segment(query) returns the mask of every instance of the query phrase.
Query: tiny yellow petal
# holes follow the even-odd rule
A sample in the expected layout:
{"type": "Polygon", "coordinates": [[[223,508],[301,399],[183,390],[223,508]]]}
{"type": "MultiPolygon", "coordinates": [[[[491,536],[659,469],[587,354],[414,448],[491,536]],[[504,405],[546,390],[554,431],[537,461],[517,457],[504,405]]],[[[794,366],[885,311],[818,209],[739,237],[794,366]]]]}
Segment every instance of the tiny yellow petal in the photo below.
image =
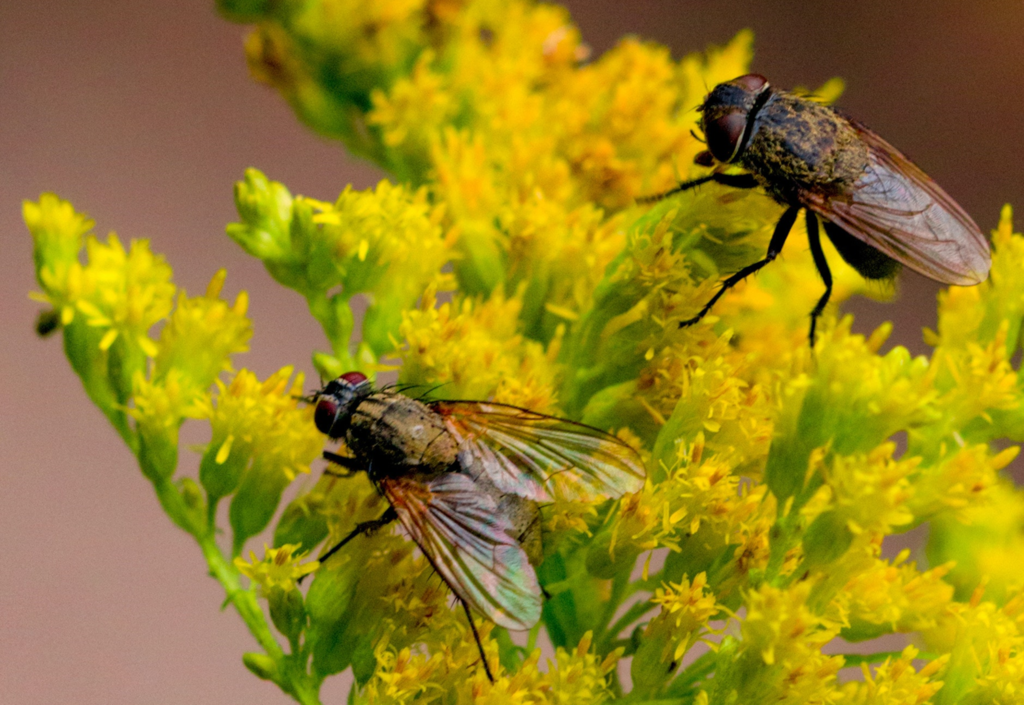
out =
{"type": "Polygon", "coordinates": [[[219,465],[224,463],[230,455],[231,448],[234,441],[234,436],[230,434],[221,446],[215,458],[215,462],[219,465]]]}
{"type": "Polygon", "coordinates": [[[211,279],[206,290],[205,297],[213,299],[219,297],[221,291],[227,275],[225,268],[220,268],[211,279]]]}
{"type": "Polygon", "coordinates": [[[115,341],[118,335],[118,330],[112,328],[105,333],[99,344],[100,350],[107,351],[115,341]]]}
{"type": "Polygon", "coordinates": [[[546,303],[545,306],[545,310],[557,316],[566,320],[575,321],[579,319],[578,313],[565,307],[550,303],[546,303]]]}
{"type": "Polygon", "coordinates": [[[141,334],[137,338],[138,345],[146,355],[151,358],[156,357],[159,351],[159,346],[145,334],[141,334]]]}

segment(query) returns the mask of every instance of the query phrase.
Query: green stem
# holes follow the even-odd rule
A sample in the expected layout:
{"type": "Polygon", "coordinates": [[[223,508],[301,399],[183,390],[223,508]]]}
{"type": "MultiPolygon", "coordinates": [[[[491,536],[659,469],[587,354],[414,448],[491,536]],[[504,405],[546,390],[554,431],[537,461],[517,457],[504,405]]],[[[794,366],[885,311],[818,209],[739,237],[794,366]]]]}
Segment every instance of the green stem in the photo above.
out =
{"type": "Polygon", "coordinates": [[[304,669],[301,654],[293,657],[285,653],[271,631],[264,614],[257,601],[255,593],[241,586],[239,572],[217,545],[213,529],[209,527],[194,513],[189,510],[176,486],[167,479],[159,479],[153,483],[159,500],[173,522],[193,535],[200,547],[212,575],[224,588],[228,602],[232,604],[258,643],[277,666],[277,677],[275,681],[280,688],[304,705],[320,705],[317,685],[304,669]]]}
{"type": "Polygon", "coordinates": [[[269,656],[279,662],[284,660],[285,655],[280,645],[274,637],[256,600],[254,593],[241,587],[237,570],[222,553],[211,533],[196,537],[212,574],[222,584],[228,599],[233,605],[257,641],[269,656]]]}
{"type": "Polygon", "coordinates": [[[607,633],[613,638],[617,638],[618,634],[630,624],[638,619],[651,610],[656,606],[648,600],[642,600],[629,608],[609,629],[607,633]]]}
{"type": "Polygon", "coordinates": [[[207,511],[207,524],[204,532],[213,535],[216,531],[216,514],[220,498],[218,497],[210,498],[208,494],[207,511]]]}
{"type": "Polygon", "coordinates": [[[713,672],[717,664],[717,654],[712,651],[708,651],[692,662],[669,686],[665,694],[669,696],[681,697],[692,694],[700,682],[707,678],[709,674],[713,672]]]}
{"type": "Polygon", "coordinates": [[[303,293],[310,311],[314,318],[320,323],[321,327],[331,344],[334,356],[338,358],[347,369],[351,368],[353,363],[350,350],[352,333],[354,329],[354,315],[348,302],[350,297],[344,293],[327,298],[325,291],[308,291],[303,293]]]}
{"type": "Polygon", "coordinates": [[[218,547],[211,533],[196,537],[212,574],[223,585],[227,597],[267,655],[277,663],[279,677],[275,681],[283,690],[304,705],[320,705],[316,684],[303,668],[301,656],[293,657],[285,653],[271,631],[253,591],[241,587],[237,570],[218,547]]]}
{"type": "Polygon", "coordinates": [[[604,642],[618,638],[618,632],[608,632],[608,626],[627,593],[630,575],[626,572],[617,573],[613,580],[611,594],[601,617],[595,636],[595,642],[599,644],[599,653],[608,653],[604,642]]]}

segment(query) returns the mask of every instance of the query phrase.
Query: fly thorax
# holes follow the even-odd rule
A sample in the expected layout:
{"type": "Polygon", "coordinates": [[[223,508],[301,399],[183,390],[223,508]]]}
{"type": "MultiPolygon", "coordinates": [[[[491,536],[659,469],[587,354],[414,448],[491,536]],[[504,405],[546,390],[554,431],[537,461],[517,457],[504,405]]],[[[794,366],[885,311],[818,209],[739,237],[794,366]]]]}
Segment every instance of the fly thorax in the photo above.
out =
{"type": "Polygon", "coordinates": [[[446,428],[441,416],[419,401],[399,395],[379,394],[369,398],[367,402],[378,402],[365,421],[354,414],[352,423],[372,446],[366,450],[372,463],[400,467],[419,467],[428,472],[438,472],[451,466],[456,461],[457,449],[446,428]]]}
{"type": "Polygon", "coordinates": [[[428,440],[422,456],[422,465],[439,471],[448,469],[457,462],[459,451],[458,445],[453,437],[443,426],[439,429],[433,425],[429,431],[434,435],[428,440]]]}
{"type": "Polygon", "coordinates": [[[867,166],[867,152],[849,122],[829,107],[795,95],[779,91],[774,94],[759,111],[752,130],[749,144],[741,160],[742,164],[756,175],[769,194],[778,201],[789,204],[801,202],[800,194],[808,190],[825,193],[836,193],[853,183],[867,166]]]}

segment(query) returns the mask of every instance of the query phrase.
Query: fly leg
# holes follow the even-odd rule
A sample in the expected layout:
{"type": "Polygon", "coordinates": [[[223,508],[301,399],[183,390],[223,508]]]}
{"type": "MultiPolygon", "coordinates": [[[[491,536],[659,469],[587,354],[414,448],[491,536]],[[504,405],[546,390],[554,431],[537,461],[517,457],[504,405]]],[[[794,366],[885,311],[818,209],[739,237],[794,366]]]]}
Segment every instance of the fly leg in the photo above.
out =
{"type": "Polygon", "coordinates": [[[324,451],[322,457],[330,463],[337,465],[346,469],[346,472],[340,472],[328,470],[324,472],[331,476],[344,478],[352,476],[358,472],[365,472],[367,468],[366,464],[358,458],[344,456],[328,451],[324,451]]]}
{"type": "Polygon", "coordinates": [[[817,218],[811,210],[805,210],[808,240],[814,263],[825,285],[825,291],[812,311],[809,337],[812,350],[815,342],[816,323],[828,302],[832,292],[832,277],[828,264],[821,246],[817,218]]]}
{"type": "Polygon", "coordinates": [[[389,507],[382,516],[375,520],[368,521],[359,523],[349,534],[338,543],[317,559],[322,563],[353,539],[362,534],[366,534],[373,533],[394,521],[399,517],[393,507],[389,507]]]}
{"type": "Polygon", "coordinates": [[[476,627],[467,603],[463,599],[456,597],[462,605],[476,642],[486,674],[490,682],[493,684],[495,680],[490,668],[476,627]]]}
{"type": "Polygon", "coordinates": [[[433,558],[420,545],[420,550],[444,584],[451,590],[454,595],[456,600],[461,604],[465,612],[480,654],[482,663],[486,674],[491,683],[496,682],[492,673],[484,651],[483,646],[467,603],[451,585],[443,575],[438,570],[433,558]]]}
{"type": "Polygon", "coordinates": [[[750,275],[758,271],[776,258],[784,245],[801,207],[792,205],[782,215],[776,226],[766,254],[765,258],[746,267],[727,278],[722,284],[719,290],[695,316],[679,323],[680,328],[687,327],[701,320],[710,310],[717,301],[731,288],[750,275]]]}
{"type": "Polygon", "coordinates": [[[714,173],[713,174],[684,182],[667,191],[649,196],[638,198],[636,203],[643,204],[656,202],[672,195],[690,190],[706,183],[713,182],[730,187],[744,189],[756,188],[758,184],[752,174],[736,174],[714,173]]]}

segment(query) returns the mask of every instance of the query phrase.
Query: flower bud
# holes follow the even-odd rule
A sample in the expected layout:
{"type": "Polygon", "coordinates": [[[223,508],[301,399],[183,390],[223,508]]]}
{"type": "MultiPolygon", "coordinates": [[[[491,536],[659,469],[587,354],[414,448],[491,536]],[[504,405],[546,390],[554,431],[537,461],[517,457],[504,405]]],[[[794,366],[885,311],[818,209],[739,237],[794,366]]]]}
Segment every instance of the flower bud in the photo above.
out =
{"type": "Polygon", "coordinates": [[[243,663],[251,672],[261,679],[272,681],[276,681],[279,675],[276,662],[269,656],[263,653],[250,652],[243,654],[243,663]]]}
{"type": "Polygon", "coordinates": [[[279,632],[292,641],[299,637],[306,625],[306,615],[301,592],[293,587],[289,588],[273,587],[267,595],[272,622],[279,632]]]}

